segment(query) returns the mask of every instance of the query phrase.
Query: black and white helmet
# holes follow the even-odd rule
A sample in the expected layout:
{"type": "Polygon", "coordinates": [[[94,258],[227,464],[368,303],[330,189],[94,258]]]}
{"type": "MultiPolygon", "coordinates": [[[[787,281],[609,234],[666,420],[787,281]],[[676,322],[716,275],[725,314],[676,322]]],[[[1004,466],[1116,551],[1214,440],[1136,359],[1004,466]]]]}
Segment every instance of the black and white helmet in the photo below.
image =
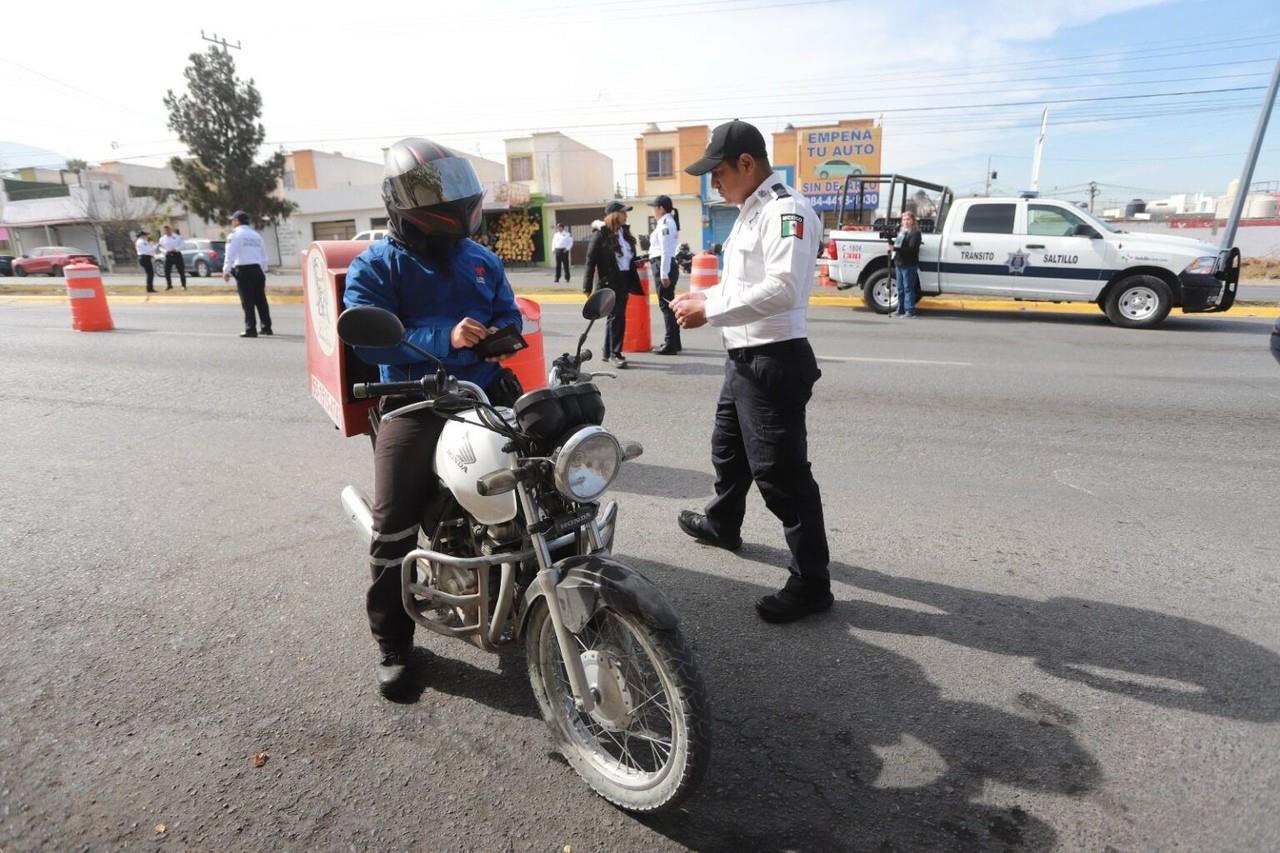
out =
{"type": "Polygon", "coordinates": [[[456,152],[425,139],[405,138],[391,146],[386,153],[382,193],[389,219],[389,229],[401,242],[413,243],[413,229],[425,236],[468,237],[479,229],[482,213],[483,190],[472,164],[456,152]]]}

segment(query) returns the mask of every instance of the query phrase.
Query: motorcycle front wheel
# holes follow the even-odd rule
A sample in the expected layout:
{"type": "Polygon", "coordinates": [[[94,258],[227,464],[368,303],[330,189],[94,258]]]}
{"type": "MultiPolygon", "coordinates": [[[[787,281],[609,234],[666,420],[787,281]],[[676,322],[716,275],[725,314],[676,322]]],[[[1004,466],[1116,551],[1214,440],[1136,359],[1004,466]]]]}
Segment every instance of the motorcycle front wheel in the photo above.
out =
{"type": "Polygon", "coordinates": [[[660,631],[650,628],[632,614],[602,608],[574,638],[598,706],[589,714],[577,709],[546,604],[539,604],[531,619],[526,637],[529,674],[535,696],[559,750],[577,773],[601,796],[623,809],[639,813],[655,813],[674,806],[695,789],[705,771],[710,753],[710,720],[705,691],[688,646],[678,629],[660,631]]]}

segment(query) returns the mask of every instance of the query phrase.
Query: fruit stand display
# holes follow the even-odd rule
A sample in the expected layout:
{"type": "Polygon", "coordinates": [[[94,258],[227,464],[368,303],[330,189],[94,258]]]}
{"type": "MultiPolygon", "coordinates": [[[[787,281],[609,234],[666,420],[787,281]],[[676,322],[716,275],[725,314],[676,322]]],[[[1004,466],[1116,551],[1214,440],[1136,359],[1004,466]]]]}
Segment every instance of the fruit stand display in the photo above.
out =
{"type": "Polygon", "coordinates": [[[498,220],[497,228],[495,232],[496,242],[494,250],[504,261],[530,262],[534,260],[535,246],[534,236],[540,229],[540,221],[520,211],[511,211],[501,215],[498,220]]]}

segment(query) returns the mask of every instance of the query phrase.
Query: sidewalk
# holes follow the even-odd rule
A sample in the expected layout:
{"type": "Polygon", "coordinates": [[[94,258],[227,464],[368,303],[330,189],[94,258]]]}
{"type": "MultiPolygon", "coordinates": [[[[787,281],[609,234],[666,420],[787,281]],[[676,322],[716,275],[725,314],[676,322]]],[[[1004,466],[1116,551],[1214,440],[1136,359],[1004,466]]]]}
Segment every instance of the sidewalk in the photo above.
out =
{"type": "MultiPolygon", "coordinates": [[[[224,283],[220,275],[209,278],[188,278],[188,291],[175,284],[173,291],[166,291],[162,278],[156,282],[158,293],[146,294],[144,277],[136,274],[103,275],[105,288],[110,297],[129,302],[237,303],[238,297],[233,283],[224,283]]],[[[1097,306],[1090,303],[1060,303],[1023,301],[994,297],[980,297],[958,294],[924,298],[921,306],[967,310],[1014,310],[1068,313],[1097,313],[1097,306]]],[[[573,281],[556,283],[551,269],[521,268],[508,271],[508,277],[516,293],[551,303],[569,303],[581,301],[581,267],[573,269],[573,281]]],[[[1280,281],[1257,280],[1241,283],[1236,307],[1225,314],[1210,314],[1197,316],[1280,316],[1280,281]]],[[[0,299],[39,301],[65,301],[65,281],[60,278],[38,277],[0,277],[0,299]]],[[[302,301],[300,271],[274,272],[267,277],[267,290],[272,302],[287,303],[302,301]]],[[[863,301],[857,291],[838,291],[833,288],[815,288],[811,295],[811,304],[860,307],[863,301]]],[[[682,276],[680,290],[684,290],[688,279],[682,276]]],[[[656,305],[656,296],[650,293],[650,301],[656,305]]]]}

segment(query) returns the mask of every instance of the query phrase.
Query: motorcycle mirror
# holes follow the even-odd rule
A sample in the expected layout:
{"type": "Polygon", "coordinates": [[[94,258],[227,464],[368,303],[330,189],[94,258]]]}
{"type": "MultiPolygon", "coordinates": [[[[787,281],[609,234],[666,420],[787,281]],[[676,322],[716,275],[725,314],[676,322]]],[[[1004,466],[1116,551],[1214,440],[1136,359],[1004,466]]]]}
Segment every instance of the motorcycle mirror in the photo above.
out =
{"type": "Polygon", "coordinates": [[[347,344],[364,347],[388,347],[397,345],[404,338],[404,328],[399,318],[389,311],[372,306],[356,306],[343,311],[337,321],[337,331],[340,338],[347,344]]]}
{"type": "Polygon", "coordinates": [[[586,301],[583,307],[582,316],[589,321],[595,321],[611,314],[615,305],[616,297],[614,292],[607,288],[600,288],[595,291],[586,301]]]}

